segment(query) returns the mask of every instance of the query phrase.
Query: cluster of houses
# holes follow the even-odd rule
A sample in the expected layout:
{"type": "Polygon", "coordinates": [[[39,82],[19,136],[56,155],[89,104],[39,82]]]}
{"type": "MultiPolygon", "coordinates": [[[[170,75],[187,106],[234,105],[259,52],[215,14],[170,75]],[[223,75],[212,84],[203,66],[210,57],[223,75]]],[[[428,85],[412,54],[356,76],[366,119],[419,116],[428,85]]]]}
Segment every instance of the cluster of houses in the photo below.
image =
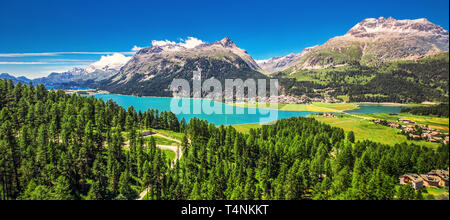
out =
{"type": "Polygon", "coordinates": [[[342,101],[327,95],[323,98],[310,98],[306,95],[302,95],[302,96],[298,98],[293,96],[285,95],[278,95],[280,96],[261,97],[259,96],[255,98],[249,98],[245,97],[241,100],[239,100],[239,101],[251,103],[255,103],[256,101],[261,102],[271,103],[288,104],[312,104],[313,102],[328,103],[342,103],[342,101]]]}
{"type": "Polygon", "coordinates": [[[321,116],[325,117],[334,118],[335,116],[335,115],[330,113],[324,112],[326,113],[320,114],[318,115],[321,116]]]}
{"type": "Polygon", "coordinates": [[[310,99],[312,103],[313,102],[329,103],[341,103],[341,101],[332,97],[326,97],[324,98],[314,98],[310,99]]]}
{"type": "Polygon", "coordinates": [[[406,185],[410,183],[411,183],[413,188],[416,190],[426,187],[448,187],[449,185],[449,171],[447,170],[434,170],[426,174],[406,174],[400,177],[400,184],[402,185],[406,185]]]}
{"type": "Polygon", "coordinates": [[[309,100],[305,100],[301,99],[291,96],[279,95],[281,96],[277,96],[263,97],[259,96],[255,98],[249,98],[245,97],[238,100],[236,100],[236,102],[241,103],[249,103],[254,104],[257,102],[273,103],[284,104],[308,104],[309,102],[309,100]]]}
{"type": "Polygon", "coordinates": [[[425,140],[429,142],[441,143],[448,144],[449,142],[449,133],[443,133],[439,130],[427,127],[428,126],[416,124],[416,122],[409,119],[399,119],[397,124],[396,122],[389,122],[381,120],[374,120],[375,124],[379,124],[388,126],[394,128],[399,129],[409,137],[409,138],[417,140],[425,140]],[[402,125],[398,123],[407,124],[406,125],[402,125]]]}
{"type": "MultiPolygon", "coordinates": [[[[273,103],[286,104],[307,104],[311,103],[309,99],[305,96],[300,97],[302,98],[297,98],[292,96],[280,95],[281,96],[262,97],[258,97],[258,101],[261,102],[273,103]]],[[[251,100],[249,101],[253,101],[255,100],[251,100]]]]}

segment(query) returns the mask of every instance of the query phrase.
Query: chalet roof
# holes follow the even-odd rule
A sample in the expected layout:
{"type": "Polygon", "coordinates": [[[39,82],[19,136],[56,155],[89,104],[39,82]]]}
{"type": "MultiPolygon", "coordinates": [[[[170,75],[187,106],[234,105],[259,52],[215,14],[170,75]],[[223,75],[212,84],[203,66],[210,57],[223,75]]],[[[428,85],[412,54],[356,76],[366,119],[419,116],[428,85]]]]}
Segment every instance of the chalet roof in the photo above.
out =
{"type": "Polygon", "coordinates": [[[400,177],[403,178],[405,177],[408,178],[412,181],[416,183],[421,182],[423,182],[423,180],[419,175],[415,174],[406,174],[400,177]]]}
{"type": "Polygon", "coordinates": [[[434,175],[439,177],[447,181],[449,180],[449,171],[447,170],[434,170],[430,172],[429,171],[428,175],[434,175]]]}
{"type": "Polygon", "coordinates": [[[423,174],[419,176],[423,179],[423,180],[427,182],[431,182],[436,183],[440,181],[439,177],[438,177],[434,175],[431,175],[423,174]]]}

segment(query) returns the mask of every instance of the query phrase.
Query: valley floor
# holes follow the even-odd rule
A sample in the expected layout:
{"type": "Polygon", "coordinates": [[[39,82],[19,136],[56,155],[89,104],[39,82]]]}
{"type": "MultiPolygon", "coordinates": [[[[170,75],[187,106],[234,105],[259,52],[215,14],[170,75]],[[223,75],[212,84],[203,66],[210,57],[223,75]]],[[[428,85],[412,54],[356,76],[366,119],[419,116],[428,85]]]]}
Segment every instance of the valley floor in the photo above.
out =
{"type": "Polygon", "coordinates": [[[378,119],[392,121],[396,121],[401,118],[414,120],[419,124],[427,125],[432,128],[440,130],[447,133],[449,129],[449,118],[440,118],[429,116],[419,116],[408,114],[402,114],[375,113],[373,114],[340,115],[333,117],[326,117],[315,115],[311,116],[317,120],[343,129],[347,132],[353,131],[357,140],[368,140],[385,144],[393,145],[405,142],[409,143],[433,148],[437,148],[440,144],[436,143],[432,143],[422,140],[418,141],[410,140],[409,141],[405,135],[400,134],[400,130],[382,125],[378,125],[371,121],[378,119]]]}
{"type": "MultiPolygon", "coordinates": [[[[437,143],[432,143],[422,140],[420,141],[408,140],[406,136],[401,134],[398,129],[387,127],[382,125],[378,125],[371,121],[378,119],[392,121],[396,121],[401,118],[404,119],[409,119],[415,121],[419,124],[427,125],[431,128],[434,128],[440,130],[446,134],[449,130],[449,118],[441,118],[430,116],[418,116],[405,113],[398,114],[378,113],[372,114],[339,115],[334,117],[327,117],[316,115],[312,115],[310,116],[321,122],[328,124],[332,126],[341,128],[348,132],[353,131],[357,140],[361,141],[368,140],[380,143],[391,145],[399,144],[405,142],[413,144],[420,145],[432,148],[436,148],[440,145],[437,143]]],[[[239,131],[247,134],[251,129],[255,129],[263,126],[260,124],[244,124],[240,125],[233,125],[234,128],[239,131]]]]}

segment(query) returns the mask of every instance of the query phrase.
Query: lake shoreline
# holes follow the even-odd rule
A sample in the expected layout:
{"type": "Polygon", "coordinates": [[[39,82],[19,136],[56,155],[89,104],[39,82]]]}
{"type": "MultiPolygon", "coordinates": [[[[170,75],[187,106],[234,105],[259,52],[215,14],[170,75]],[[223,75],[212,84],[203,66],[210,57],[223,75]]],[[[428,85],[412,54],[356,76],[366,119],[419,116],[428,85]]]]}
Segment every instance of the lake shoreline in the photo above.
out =
{"type": "MultiPolygon", "coordinates": [[[[372,105],[376,105],[397,106],[407,106],[428,105],[437,105],[438,103],[427,102],[421,103],[410,103],[404,104],[406,103],[385,102],[353,102],[333,103],[329,103],[321,102],[319,103],[326,104],[353,104],[360,105],[358,104],[372,105]]],[[[197,99],[206,100],[211,100],[216,102],[218,102],[213,99],[203,98],[195,98],[191,97],[187,98],[177,97],[173,97],[151,96],[144,96],[130,95],[115,93],[111,93],[107,91],[101,90],[94,92],[90,92],[89,95],[93,95],[106,94],[113,95],[126,96],[133,97],[154,98],[175,98],[186,99],[199,100],[197,99]]],[[[309,105],[307,104],[297,104],[281,103],[277,103],[280,105],[286,104],[293,105],[309,105]]],[[[241,102],[239,103],[232,103],[235,104],[244,104],[241,102]]],[[[76,92],[77,90],[72,90],[70,91],[72,92],[76,92]]],[[[219,103],[226,104],[228,103],[221,102],[219,103]]],[[[84,90],[79,90],[77,91],[86,91],[84,90]]],[[[249,103],[245,102],[243,103],[247,104],[249,103]]]]}

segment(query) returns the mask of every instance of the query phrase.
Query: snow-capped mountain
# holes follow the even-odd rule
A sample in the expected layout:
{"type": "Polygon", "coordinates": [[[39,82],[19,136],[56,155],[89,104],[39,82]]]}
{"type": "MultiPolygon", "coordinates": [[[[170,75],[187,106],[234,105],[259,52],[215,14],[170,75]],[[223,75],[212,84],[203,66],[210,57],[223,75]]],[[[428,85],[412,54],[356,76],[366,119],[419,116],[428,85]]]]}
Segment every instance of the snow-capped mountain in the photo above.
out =
{"type": "Polygon", "coordinates": [[[195,38],[189,38],[181,43],[177,43],[168,41],[154,41],[152,47],[147,47],[139,50],[131,60],[114,76],[102,88],[118,93],[154,96],[155,95],[168,96],[172,94],[168,91],[169,86],[173,79],[178,78],[183,78],[191,81],[193,72],[194,71],[202,70],[202,79],[215,78],[220,80],[238,78],[244,79],[251,78],[267,78],[259,72],[262,71],[253,58],[244,50],[238,47],[230,38],[227,37],[219,41],[212,43],[206,43],[195,38]]]}
{"type": "Polygon", "coordinates": [[[317,69],[340,65],[344,65],[352,63],[358,63],[366,65],[376,65],[395,60],[413,60],[449,50],[449,35],[448,31],[438,25],[432,23],[426,19],[408,20],[397,20],[393,18],[387,18],[380,17],[379,19],[371,18],[366,19],[356,25],[343,36],[333,38],[324,44],[315,48],[303,56],[295,67],[295,69],[317,69]]]}
{"type": "Polygon", "coordinates": [[[51,73],[46,77],[35,79],[34,82],[43,84],[51,86],[57,86],[63,84],[68,84],[83,85],[87,83],[96,83],[108,79],[115,74],[120,71],[120,68],[126,64],[130,59],[132,57],[127,57],[119,53],[114,54],[105,56],[102,56],[100,60],[96,62],[91,64],[87,67],[76,67],[69,70],[65,72],[59,73],[51,73]]]}
{"type": "Polygon", "coordinates": [[[257,63],[266,74],[270,74],[285,70],[293,66],[298,63],[303,56],[307,53],[313,50],[316,47],[309,47],[311,48],[307,48],[300,53],[296,54],[292,53],[288,55],[280,57],[274,57],[270,59],[266,60],[258,60],[257,63]]]}
{"type": "Polygon", "coordinates": [[[85,69],[87,73],[93,73],[97,71],[110,72],[118,72],[122,66],[123,67],[131,58],[132,57],[127,57],[122,54],[118,53],[108,56],[102,56],[100,60],[90,65],[85,69]]]}
{"type": "Polygon", "coordinates": [[[379,36],[385,36],[386,34],[401,35],[410,35],[427,37],[435,40],[432,42],[436,43],[436,47],[440,48],[442,50],[448,50],[448,31],[442,27],[434,24],[424,18],[420,19],[412,20],[397,20],[391,17],[387,19],[382,17],[378,18],[380,19],[370,18],[366,19],[354,26],[345,36],[359,38],[373,38],[379,36]]]}

